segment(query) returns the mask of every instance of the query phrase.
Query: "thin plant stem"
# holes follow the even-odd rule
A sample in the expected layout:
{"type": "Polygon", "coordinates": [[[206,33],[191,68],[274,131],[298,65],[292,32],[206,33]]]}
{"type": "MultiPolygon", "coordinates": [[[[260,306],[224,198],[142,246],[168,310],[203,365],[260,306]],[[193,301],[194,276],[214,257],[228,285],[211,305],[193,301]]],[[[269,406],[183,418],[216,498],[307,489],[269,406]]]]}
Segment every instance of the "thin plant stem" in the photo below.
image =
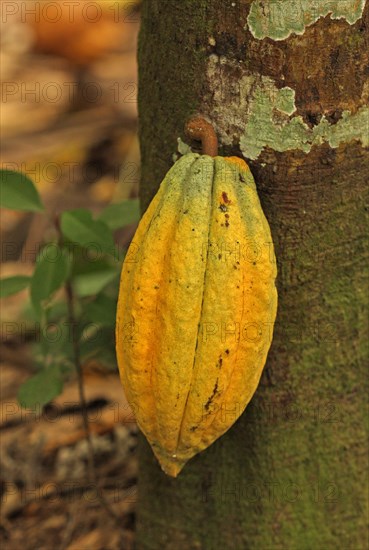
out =
{"type": "MultiPolygon", "coordinates": [[[[77,375],[79,397],[81,405],[83,426],[87,443],[88,451],[87,455],[88,459],[88,478],[90,483],[96,486],[97,497],[101,505],[114,520],[119,528],[123,529],[121,519],[107,500],[99,486],[99,480],[95,462],[95,456],[87,410],[87,405],[81,360],[80,355],[80,350],[77,321],[74,304],[75,299],[71,280],[69,276],[65,284],[65,289],[67,301],[68,313],[68,319],[71,329],[73,355],[73,359],[77,375]]],[[[61,230],[59,216],[55,220],[55,225],[58,232],[59,240],[59,245],[62,246],[63,242],[63,236],[61,230]]]]}

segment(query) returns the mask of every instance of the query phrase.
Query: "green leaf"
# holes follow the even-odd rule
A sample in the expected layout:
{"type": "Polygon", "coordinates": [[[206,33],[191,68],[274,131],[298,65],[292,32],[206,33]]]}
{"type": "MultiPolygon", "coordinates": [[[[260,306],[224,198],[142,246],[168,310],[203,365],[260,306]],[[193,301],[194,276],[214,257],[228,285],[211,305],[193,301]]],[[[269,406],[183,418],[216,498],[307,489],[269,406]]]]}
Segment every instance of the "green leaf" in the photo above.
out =
{"type": "Polygon", "coordinates": [[[0,279],[0,298],[4,298],[17,293],[25,289],[29,284],[31,277],[27,276],[14,276],[11,277],[0,279]]]}
{"type": "Polygon", "coordinates": [[[85,248],[90,248],[97,253],[101,253],[114,254],[115,248],[112,232],[106,223],[100,220],[94,220],[90,211],[83,209],[76,209],[76,210],[64,212],[61,218],[61,228],[65,237],[71,241],[76,243],[85,248]]]}
{"type": "Polygon", "coordinates": [[[53,305],[48,308],[48,312],[47,319],[48,323],[59,323],[67,319],[68,317],[68,305],[66,301],[60,301],[53,303],[53,305]]]}
{"type": "Polygon", "coordinates": [[[38,257],[36,263],[36,267],[31,282],[31,301],[36,311],[40,312],[43,301],[49,299],[52,295],[68,278],[70,266],[70,255],[66,250],[61,248],[56,243],[50,243],[43,248],[38,257]]]}
{"type": "Polygon", "coordinates": [[[47,308],[47,315],[43,321],[36,339],[32,346],[32,356],[34,360],[41,368],[46,364],[50,364],[50,357],[54,364],[58,364],[60,371],[63,372],[73,364],[74,355],[72,341],[72,334],[73,326],[68,317],[68,306],[66,301],[57,301],[47,308]]]}
{"type": "Polygon", "coordinates": [[[32,181],[25,175],[19,172],[8,170],[0,170],[0,206],[6,208],[15,210],[36,211],[43,211],[44,207],[41,201],[37,190],[32,181]]]}
{"type": "Polygon", "coordinates": [[[102,364],[115,370],[117,370],[115,348],[115,339],[114,332],[111,328],[103,327],[95,325],[94,327],[87,327],[82,333],[80,341],[80,351],[82,360],[85,361],[89,359],[93,359],[97,360],[102,364]]]}
{"type": "Polygon", "coordinates": [[[112,204],[103,209],[97,219],[104,221],[112,231],[138,221],[140,218],[140,210],[138,198],[133,200],[127,200],[120,203],[112,204]]]}
{"type": "Polygon", "coordinates": [[[25,408],[31,408],[42,407],[61,393],[63,388],[63,383],[60,372],[59,367],[48,367],[27,380],[26,382],[21,385],[18,394],[18,400],[21,406],[25,408]]]}
{"type": "Polygon", "coordinates": [[[117,300],[109,297],[104,294],[99,294],[93,302],[89,303],[84,309],[84,318],[89,322],[100,324],[100,325],[110,327],[114,327],[116,318],[116,308],[117,300]]]}
{"type": "Polygon", "coordinates": [[[102,290],[119,275],[119,271],[115,268],[106,268],[106,269],[99,271],[77,275],[73,279],[73,286],[75,291],[78,296],[83,297],[91,296],[97,294],[102,290]]]}

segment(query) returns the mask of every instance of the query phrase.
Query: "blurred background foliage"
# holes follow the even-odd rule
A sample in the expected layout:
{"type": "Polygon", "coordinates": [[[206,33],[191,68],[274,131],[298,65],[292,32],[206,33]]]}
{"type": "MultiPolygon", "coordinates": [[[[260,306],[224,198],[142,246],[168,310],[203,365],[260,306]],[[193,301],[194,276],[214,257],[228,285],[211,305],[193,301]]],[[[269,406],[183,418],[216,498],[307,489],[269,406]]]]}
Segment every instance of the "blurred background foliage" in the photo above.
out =
{"type": "Polygon", "coordinates": [[[3,510],[1,535],[10,548],[46,548],[54,544],[63,548],[121,548],[123,539],[112,518],[98,519],[98,502],[85,500],[88,456],[80,450],[84,439],[76,369],[76,342],[85,386],[87,408],[93,434],[97,465],[103,486],[122,518],[124,547],[129,547],[133,537],[136,476],[135,445],[135,424],[121,388],[116,368],[114,336],[115,312],[121,264],[139,219],[138,189],[140,170],[136,109],[137,87],[136,45],[140,14],[140,2],[124,0],[26,1],[2,0],[1,37],[2,140],[1,159],[1,346],[1,408],[0,429],[3,435],[0,457],[3,510]],[[78,496],[67,502],[61,495],[45,510],[44,504],[51,494],[39,490],[49,483],[59,483],[64,496],[65,485],[78,469],[78,496]],[[106,540],[106,525],[111,521],[109,547],[106,540]],[[75,510],[82,507],[85,513],[75,518],[75,510]],[[76,412],[71,422],[70,409],[76,412]]]}

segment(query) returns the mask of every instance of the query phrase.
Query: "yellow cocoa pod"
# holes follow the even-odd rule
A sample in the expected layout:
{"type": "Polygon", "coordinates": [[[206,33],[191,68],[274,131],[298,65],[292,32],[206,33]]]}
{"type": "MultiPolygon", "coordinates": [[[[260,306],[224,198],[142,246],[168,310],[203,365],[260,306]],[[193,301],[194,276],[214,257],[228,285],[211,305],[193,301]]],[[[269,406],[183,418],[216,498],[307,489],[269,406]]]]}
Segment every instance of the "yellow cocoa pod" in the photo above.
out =
{"type": "Polygon", "coordinates": [[[206,448],[228,430],[241,414],[256,390],[271,342],[277,307],[276,266],[270,229],[261,207],[252,175],[246,163],[241,159],[188,153],[178,160],[166,175],[158,191],[141,220],[123,265],[117,310],[116,337],[117,358],[122,384],[139,426],[147,438],[165,473],[176,477],[188,460],[206,448]]]}

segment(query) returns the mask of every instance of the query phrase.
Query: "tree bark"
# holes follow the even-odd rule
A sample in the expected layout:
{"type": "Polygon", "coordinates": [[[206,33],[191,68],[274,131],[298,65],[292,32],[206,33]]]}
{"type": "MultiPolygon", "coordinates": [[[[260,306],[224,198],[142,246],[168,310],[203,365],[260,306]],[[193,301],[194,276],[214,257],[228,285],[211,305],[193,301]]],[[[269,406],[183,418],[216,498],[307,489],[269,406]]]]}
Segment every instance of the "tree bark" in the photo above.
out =
{"type": "Polygon", "coordinates": [[[277,257],[279,306],[273,341],[259,388],[244,414],[224,436],[189,462],[176,480],[164,475],[145,440],[141,437],[137,542],[138,549],[300,549],[367,548],[366,530],[367,432],[365,426],[368,390],[365,364],[367,359],[368,265],[366,235],[369,161],[367,108],[368,96],[369,6],[354,15],[359,3],[354,1],[346,14],[337,13],[340,2],[298,2],[292,15],[288,13],[288,4],[244,0],[231,3],[223,0],[143,0],[139,52],[139,110],[142,163],[141,205],[145,209],[173,161],[178,136],[185,140],[183,125],[194,112],[206,115],[216,127],[222,155],[245,155],[255,179],[263,209],[270,223],[277,257]],[[298,5],[305,6],[305,25],[294,35],[298,5]],[[333,14],[323,10],[328,3],[333,14]]]}

